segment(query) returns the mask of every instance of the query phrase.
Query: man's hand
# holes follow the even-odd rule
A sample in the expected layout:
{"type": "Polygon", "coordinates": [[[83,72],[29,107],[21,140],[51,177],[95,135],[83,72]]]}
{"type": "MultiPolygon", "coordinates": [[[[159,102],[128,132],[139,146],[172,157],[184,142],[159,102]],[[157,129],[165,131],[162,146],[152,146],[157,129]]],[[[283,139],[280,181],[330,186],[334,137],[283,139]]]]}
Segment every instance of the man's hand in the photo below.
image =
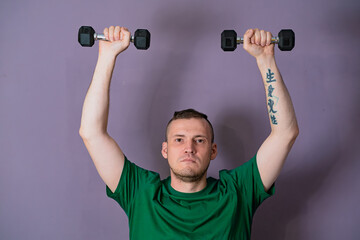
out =
{"type": "Polygon", "coordinates": [[[248,29],[245,33],[243,39],[244,40],[243,47],[247,52],[258,60],[264,58],[274,57],[274,44],[271,43],[272,35],[270,32],[267,32],[263,30],[255,29],[248,29]]]}
{"type": "Polygon", "coordinates": [[[118,26],[114,27],[115,26],[111,26],[108,28],[104,28],[104,32],[105,38],[109,41],[99,41],[99,55],[104,55],[114,57],[116,58],[118,54],[119,54],[128,48],[130,43],[130,38],[131,36],[129,31],[127,28],[118,26]]]}

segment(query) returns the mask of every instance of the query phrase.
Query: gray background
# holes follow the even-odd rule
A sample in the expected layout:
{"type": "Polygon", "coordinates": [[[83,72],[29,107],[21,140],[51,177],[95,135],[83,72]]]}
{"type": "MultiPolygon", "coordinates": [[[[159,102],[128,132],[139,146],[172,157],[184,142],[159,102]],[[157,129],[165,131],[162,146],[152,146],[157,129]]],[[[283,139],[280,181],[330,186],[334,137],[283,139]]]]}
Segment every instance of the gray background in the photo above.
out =
{"type": "Polygon", "coordinates": [[[77,30],[82,25],[91,25],[99,32],[109,25],[124,25],[133,32],[138,28],[148,28],[152,34],[150,50],[138,51],[132,46],[118,57],[111,88],[111,101],[108,133],[116,140],[130,160],[145,168],[159,172],[162,178],[168,177],[168,167],[160,152],[165,126],[175,110],[191,107],[207,113],[215,128],[215,139],[219,147],[219,154],[210,167],[208,175],[217,177],[219,169],[236,167],[251,158],[270,131],[263,84],[254,59],[240,47],[234,53],[224,53],[220,47],[220,33],[225,29],[235,29],[241,36],[247,28],[256,27],[268,30],[275,35],[283,28],[293,28],[296,34],[296,48],[291,52],[281,52],[276,48],[277,62],[293,100],[300,128],[300,134],[277,182],[276,195],[263,203],[255,214],[252,239],[360,239],[359,185],[360,154],[359,133],[359,73],[360,1],[334,0],[296,1],[283,0],[227,1],[174,0],[70,1],[37,0],[27,1],[1,0],[0,5],[0,111],[0,239],[128,239],[128,224],[126,216],[116,202],[106,197],[105,188],[78,134],[83,101],[96,64],[98,47],[82,48],[77,42],[77,30]]]}

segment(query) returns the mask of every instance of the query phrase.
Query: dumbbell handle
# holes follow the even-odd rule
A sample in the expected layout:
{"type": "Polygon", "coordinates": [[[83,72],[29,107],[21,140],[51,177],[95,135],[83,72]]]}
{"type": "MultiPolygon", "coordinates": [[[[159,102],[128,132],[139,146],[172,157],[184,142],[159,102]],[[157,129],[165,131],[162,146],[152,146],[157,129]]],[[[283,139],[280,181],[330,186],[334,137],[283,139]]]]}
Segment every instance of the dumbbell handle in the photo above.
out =
{"type": "MultiPolygon", "coordinates": [[[[106,39],[104,35],[105,34],[94,33],[94,38],[95,40],[99,40],[110,41],[106,39]]],[[[130,38],[130,42],[134,43],[134,36],[131,36],[130,38]]]]}
{"type": "MultiPolygon", "coordinates": [[[[279,42],[279,37],[272,37],[271,42],[271,43],[278,44],[279,42]]],[[[237,44],[243,44],[244,43],[244,39],[241,37],[242,38],[238,37],[237,38],[237,44]]]]}

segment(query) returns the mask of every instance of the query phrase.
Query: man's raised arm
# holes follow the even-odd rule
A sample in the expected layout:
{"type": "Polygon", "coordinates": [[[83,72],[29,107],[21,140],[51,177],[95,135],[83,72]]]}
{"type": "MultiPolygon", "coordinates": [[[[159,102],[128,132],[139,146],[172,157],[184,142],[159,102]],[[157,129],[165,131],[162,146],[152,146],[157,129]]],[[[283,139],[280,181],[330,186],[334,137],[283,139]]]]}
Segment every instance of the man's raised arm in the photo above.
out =
{"type": "Polygon", "coordinates": [[[288,154],[292,147],[299,132],[298,126],[293,105],[288,91],[284,83],[275,61],[274,52],[274,44],[270,44],[271,38],[271,33],[256,29],[249,29],[244,36],[244,49],[256,58],[257,64],[262,76],[266,95],[266,102],[271,128],[271,133],[258,150],[257,155],[257,162],[260,174],[265,190],[268,191],[279,175],[288,154]]]}
{"type": "Polygon", "coordinates": [[[85,98],[82,113],[81,124],[79,132],[100,176],[108,187],[114,192],[120,179],[124,164],[124,154],[113,138],[111,138],[107,132],[109,105],[109,92],[112,75],[117,56],[129,46],[130,40],[130,32],[125,28],[115,27],[111,26],[110,28],[105,28],[104,35],[108,41],[99,41],[99,55],[93,78],[85,98]]]}

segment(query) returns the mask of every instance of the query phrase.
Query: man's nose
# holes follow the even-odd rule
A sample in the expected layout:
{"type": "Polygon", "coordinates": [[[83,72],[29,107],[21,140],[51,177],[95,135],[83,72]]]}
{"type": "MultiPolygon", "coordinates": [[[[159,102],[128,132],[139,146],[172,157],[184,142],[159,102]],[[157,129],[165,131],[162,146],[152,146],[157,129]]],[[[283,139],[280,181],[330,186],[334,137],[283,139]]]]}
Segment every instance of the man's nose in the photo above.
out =
{"type": "Polygon", "coordinates": [[[189,143],[188,141],[185,147],[185,153],[193,153],[191,154],[195,153],[195,147],[193,141],[189,141],[189,143]]]}

